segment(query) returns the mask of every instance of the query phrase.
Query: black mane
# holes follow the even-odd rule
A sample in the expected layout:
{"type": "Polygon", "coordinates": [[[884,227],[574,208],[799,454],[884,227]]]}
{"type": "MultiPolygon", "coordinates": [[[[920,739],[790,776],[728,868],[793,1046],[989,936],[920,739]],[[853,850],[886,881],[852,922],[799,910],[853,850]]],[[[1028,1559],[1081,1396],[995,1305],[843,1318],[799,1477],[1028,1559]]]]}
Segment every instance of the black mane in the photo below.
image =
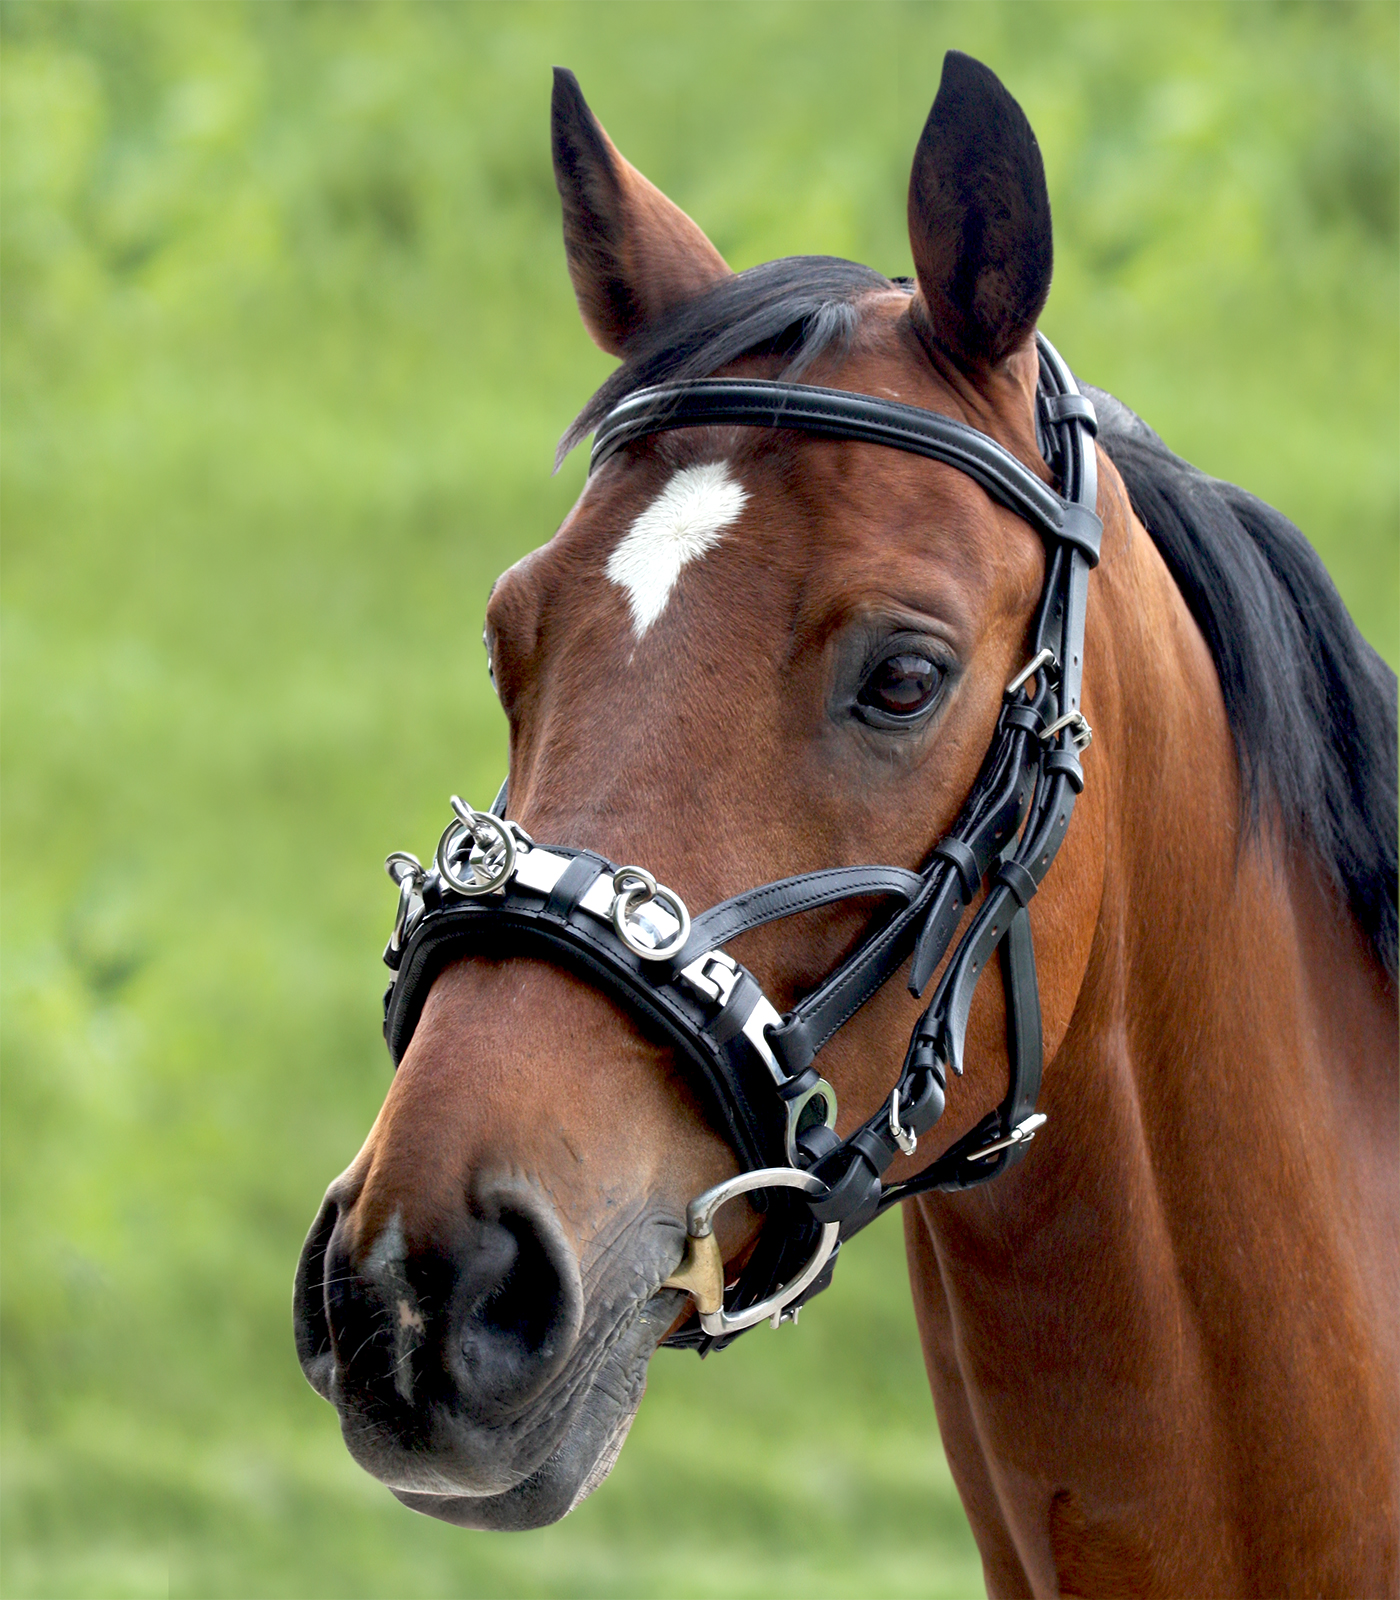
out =
{"type": "Polygon", "coordinates": [[[1294,524],[1254,495],[1202,473],[1178,457],[1132,411],[1106,392],[1085,385],[1100,417],[1099,441],[1123,479],[1135,510],[1160,552],[1208,643],[1218,674],[1241,768],[1248,824],[1257,827],[1263,807],[1274,807],[1291,841],[1312,847],[1391,974],[1397,967],[1397,683],[1395,675],[1361,636],[1315,551],[1294,524]]]}
{"type": "MultiPolygon", "coordinates": [[[[1240,765],[1246,828],[1256,829],[1266,812],[1277,816],[1289,841],[1311,849],[1365,931],[1388,973],[1397,969],[1397,685],[1395,676],[1362,637],[1315,552],[1291,521],[1246,491],[1209,477],[1179,458],[1133,412],[1106,392],[1087,387],[1100,418],[1099,440],[1125,482],[1134,509],[1162,555],[1212,652],[1240,765]]],[[[661,320],[587,404],[560,441],[559,461],[626,395],[650,384],[708,377],[744,354],[787,354],[790,382],[824,352],[849,340],[856,326],[858,298],[893,282],[868,268],[829,256],[777,260],[735,275],[661,320]]]]}

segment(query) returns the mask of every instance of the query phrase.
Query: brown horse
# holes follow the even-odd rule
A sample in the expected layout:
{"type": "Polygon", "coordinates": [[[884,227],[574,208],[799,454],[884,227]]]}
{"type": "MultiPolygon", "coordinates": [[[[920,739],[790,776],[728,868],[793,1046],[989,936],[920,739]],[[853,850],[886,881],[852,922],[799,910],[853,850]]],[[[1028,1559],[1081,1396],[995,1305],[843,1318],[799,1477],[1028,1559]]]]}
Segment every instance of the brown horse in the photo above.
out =
{"type": "MultiPolygon", "coordinates": [[[[904,1204],[910,1278],[942,1438],[995,1595],[1388,1595],[1397,1592],[1397,1440],[1400,1436],[1400,1151],[1397,1139],[1395,679],[1361,640],[1307,543],[1278,513],[1182,464],[1120,404],[1095,391],[1102,558],[1090,581],[1082,706],[1095,731],[1081,800],[1030,916],[1039,957],[1046,1127],[1018,1166],[979,1188],[922,1195],[904,1204]]],[[[721,425],[652,432],[610,455],[554,538],[501,577],[488,604],[486,646],[511,733],[509,815],[534,838],[647,865],[694,907],[786,875],[875,861],[919,870],[976,783],[1011,679],[1026,662],[1048,558],[1039,534],[954,465],[802,430],[721,425]]],[[[376,1124],[314,1223],[297,1279],[297,1345],[310,1382],[338,1407],[349,1450],[409,1506],[473,1528],[533,1527],[561,1517],[602,1481],[622,1445],[657,1344],[691,1317],[690,1297],[665,1283],[683,1256],[687,1202],[740,1169],[734,1146],[682,1057],[627,1007],[558,962],[482,952],[437,975],[376,1124]]],[[[697,226],[618,155],[567,72],[556,75],[553,133],[568,262],[587,332],[624,363],[565,438],[571,445],[639,385],[722,374],[812,383],[923,408],[976,428],[1049,484],[1036,424],[1036,321],[1050,287],[1050,213],[1037,145],[1019,109],[985,67],[951,55],[913,163],[908,204],[915,282],[803,257],[734,275],[697,226]]],[[[751,930],[734,947],[781,1011],[806,994],[888,914],[865,899],[751,930]]],[[[834,1037],[821,1056],[848,1132],[888,1102],[920,1004],[888,983],[834,1037]]],[[[907,1180],[1000,1101],[1008,1075],[1007,989],[992,971],[978,987],[942,1130],[889,1170],[907,1180]]],[[[718,1244],[732,1279],[771,1218],[743,1203],[719,1213],[718,1244]]]]}

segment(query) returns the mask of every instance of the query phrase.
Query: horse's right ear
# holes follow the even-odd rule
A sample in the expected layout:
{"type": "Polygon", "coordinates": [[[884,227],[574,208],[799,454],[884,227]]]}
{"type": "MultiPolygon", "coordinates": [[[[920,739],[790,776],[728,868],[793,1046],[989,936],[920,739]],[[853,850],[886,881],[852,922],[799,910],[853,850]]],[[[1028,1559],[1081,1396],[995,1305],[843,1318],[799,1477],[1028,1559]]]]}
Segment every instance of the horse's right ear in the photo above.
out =
{"type": "Polygon", "coordinates": [[[553,166],[563,208],[563,231],[568,268],[584,323],[593,340],[607,352],[622,357],[633,335],[666,310],[697,295],[731,273],[729,267],[698,226],[621,156],[587,105],[573,72],[555,67],[552,103],[553,166]]]}
{"type": "Polygon", "coordinates": [[[1038,142],[1020,106],[986,65],[952,50],[945,57],[939,90],[916,150],[911,173],[908,203],[910,239],[920,293],[913,312],[921,333],[974,376],[996,366],[1030,337],[1049,292],[1053,259],[1050,207],[1038,142]]]}

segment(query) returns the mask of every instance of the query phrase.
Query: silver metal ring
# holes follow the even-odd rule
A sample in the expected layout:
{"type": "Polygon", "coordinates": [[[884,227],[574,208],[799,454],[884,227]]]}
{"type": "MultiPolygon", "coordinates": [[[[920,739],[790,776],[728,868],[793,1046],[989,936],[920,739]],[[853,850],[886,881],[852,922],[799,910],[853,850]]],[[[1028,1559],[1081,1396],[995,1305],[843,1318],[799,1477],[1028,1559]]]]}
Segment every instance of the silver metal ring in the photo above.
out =
{"type": "Polygon", "coordinates": [[[655,876],[645,869],[634,865],[629,865],[617,869],[613,876],[613,887],[616,894],[621,895],[631,890],[644,890],[639,903],[645,903],[656,896],[658,888],[655,876]]]}
{"type": "Polygon", "coordinates": [[[435,859],[438,872],[444,883],[457,894],[471,898],[489,894],[503,887],[514,873],[517,854],[516,840],[507,824],[492,814],[475,811],[454,795],[452,804],[456,817],[443,832],[438,844],[435,859]],[[454,863],[466,843],[465,862],[469,876],[460,875],[454,863]]]}
{"type": "Polygon", "coordinates": [[[611,912],[611,920],[618,937],[630,952],[648,960],[668,960],[683,949],[690,936],[691,919],[685,904],[675,892],[657,882],[652,874],[637,866],[625,866],[615,872],[613,882],[616,893],[611,912]],[[648,944],[632,931],[630,921],[633,912],[641,906],[653,902],[668,907],[678,924],[677,932],[662,944],[648,944]]]}
{"type": "Polygon", "coordinates": [[[400,851],[393,851],[386,857],[385,864],[386,873],[396,885],[401,885],[408,878],[420,883],[424,875],[424,868],[416,856],[410,852],[400,851]]]}
{"type": "Polygon", "coordinates": [[[831,1085],[824,1079],[818,1078],[812,1087],[794,1099],[786,1102],[787,1112],[785,1131],[785,1152],[795,1168],[799,1160],[798,1134],[803,1125],[805,1112],[813,1100],[821,1099],[823,1106],[822,1122],[829,1128],[835,1129],[837,1118],[837,1098],[831,1085]]]}

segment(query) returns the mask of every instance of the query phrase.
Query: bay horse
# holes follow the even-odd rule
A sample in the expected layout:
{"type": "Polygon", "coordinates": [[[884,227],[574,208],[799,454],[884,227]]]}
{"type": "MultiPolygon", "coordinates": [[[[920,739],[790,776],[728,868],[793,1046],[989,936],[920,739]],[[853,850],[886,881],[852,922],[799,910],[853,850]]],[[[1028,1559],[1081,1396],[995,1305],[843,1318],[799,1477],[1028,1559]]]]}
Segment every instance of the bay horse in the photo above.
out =
{"type": "Polygon", "coordinates": [[[595,431],[594,468],[558,534],[498,580],[486,611],[485,647],[510,731],[509,786],[489,813],[457,803],[432,867],[400,854],[387,1032],[398,1070],[362,1151],[329,1189],[298,1267],[294,1320],[305,1375],[338,1410],[350,1452],[411,1508],[472,1528],[523,1529],[559,1519],[602,1482],[621,1448],[659,1344],[717,1348],[761,1317],[782,1320],[830,1277],[837,1245],[881,1206],[902,1201],[911,1287],[942,1439],[995,1595],[1394,1595],[1397,1587],[1397,1440],[1400,1436],[1400,1142],[1397,1138],[1396,689],[1298,530],[1262,502],[1183,463],[1123,404],[1078,385],[1036,330],[1053,266],[1050,209],[1037,141],[1019,107],[988,68],[953,52],[914,156],[907,208],[915,278],[900,281],[833,258],[792,258],[734,274],[697,226],[620,156],[566,71],[556,72],[552,138],[569,270],[587,332],[622,363],[564,436],[561,452],[595,431]],[[848,1002],[816,1027],[837,979],[848,1002]]]}

